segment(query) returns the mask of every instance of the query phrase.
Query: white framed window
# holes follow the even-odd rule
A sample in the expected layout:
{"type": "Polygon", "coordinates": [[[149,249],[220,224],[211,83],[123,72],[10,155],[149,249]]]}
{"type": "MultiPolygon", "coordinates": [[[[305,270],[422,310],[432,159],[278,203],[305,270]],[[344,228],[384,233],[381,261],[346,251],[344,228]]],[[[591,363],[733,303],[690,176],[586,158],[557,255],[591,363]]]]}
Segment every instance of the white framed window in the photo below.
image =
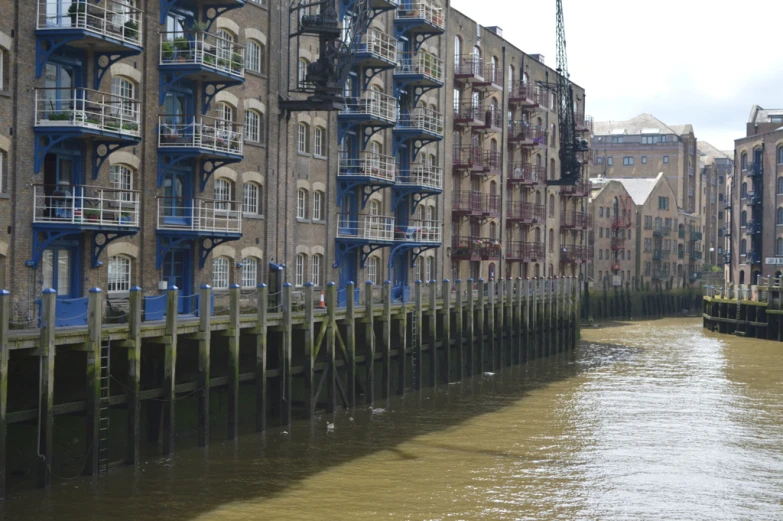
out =
{"type": "Polygon", "coordinates": [[[229,259],[226,257],[218,257],[213,260],[213,272],[212,276],[213,280],[213,289],[229,289],[229,259]]]}
{"type": "Polygon", "coordinates": [[[120,76],[111,79],[111,93],[114,98],[112,102],[111,112],[115,114],[121,113],[123,116],[132,117],[136,116],[135,104],[131,101],[135,99],[135,87],[134,83],[120,76]]]}
{"type": "Polygon", "coordinates": [[[298,153],[305,154],[309,153],[309,125],[305,123],[299,123],[298,127],[297,142],[297,149],[298,153]]]}
{"type": "Polygon", "coordinates": [[[42,259],[42,263],[43,288],[54,288],[57,292],[57,296],[68,296],[71,292],[71,251],[66,249],[47,249],[43,251],[42,259]]]}
{"type": "Polygon", "coordinates": [[[251,39],[246,42],[246,59],[245,61],[246,69],[250,71],[259,73],[264,72],[262,62],[263,55],[261,43],[251,39]]]}
{"type": "Polygon", "coordinates": [[[299,254],[296,256],[295,267],[295,287],[302,287],[304,284],[305,262],[305,254],[299,254]]]}
{"type": "Polygon", "coordinates": [[[244,289],[252,289],[257,286],[258,274],[258,260],[254,257],[247,257],[242,262],[242,280],[241,287],[244,289]]]}
{"type": "Polygon", "coordinates": [[[0,193],[6,193],[6,187],[4,175],[4,166],[6,158],[5,153],[6,152],[0,151],[0,193]]]}
{"type": "Polygon", "coordinates": [[[217,105],[218,120],[219,119],[227,123],[232,123],[234,119],[233,109],[228,103],[220,102],[217,105]]]}
{"type": "Polygon", "coordinates": [[[263,115],[254,110],[245,110],[245,117],[244,129],[245,133],[245,140],[249,142],[258,143],[262,142],[264,129],[263,126],[263,115]]]}
{"type": "Polygon", "coordinates": [[[311,261],[311,281],[314,286],[321,286],[321,276],[322,256],[318,254],[312,256],[311,261]]]}
{"type": "Polygon", "coordinates": [[[307,190],[303,189],[299,189],[297,196],[297,213],[296,215],[297,219],[306,219],[307,211],[306,205],[307,201],[307,190]]]}
{"type": "Polygon", "coordinates": [[[231,184],[227,179],[216,179],[214,188],[215,204],[215,210],[229,210],[229,202],[231,199],[231,184]]]}
{"type": "Polygon", "coordinates": [[[427,212],[427,219],[433,223],[437,221],[436,214],[436,210],[435,206],[429,206],[427,212]]]}
{"type": "Polygon", "coordinates": [[[110,257],[108,268],[108,293],[129,292],[131,285],[131,259],[123,255],[110,257]]]}
{"type": "Polygon", "coordinates": [[[305,58],[300,58],[298,62],[297,78],[298,84],[298,88],[301,89],[309,87],[309,85],[306,80],[307,74],[307,70],[309,63],[305,58]]]}
{"type": "Polygon", "coordinates": [[[221,29],[216,32],[217,38],[217,53],[218,59],[227,60],[231,60],[233,52],[235,38],[234,35],[223,29],[221,29]]]}
{"type": "Polygon", "coordinates": [[[243,213],[252,214],[260,214],[260,187],[258,184],[251,182],[246,182],[243,186],[243,213]]]}
{"type": "Polygon", "coordinates": [[[381,212],[380,211],[380,202],[376,200],[371,200],[369,206],[369,212],[371,216],[379,216],[381,212]]]}
{"type": "Polygon", "coordinates": [[[427,257],[426,260],[426,281],[430,281],[434,279],[434,261],[433,257],[427,257]]]}
{"type": "Polygon", "coordinates": [[[377,257],[369,257],[367,261],[367,272],[368,280],[374,284],[377,284],[378,278],[378,268],[379,262],[377,257]]]}
{"type": "Polygon", "coordinates": [[[321,127],[316,127],[314,131],[314,135],[313,152],[315,156],[325,157],[324,142],[324,129],[321,127]]]}
{"type": "Polygon", "coordinates": [[[0,91],[6,90],[4,88],[4,76],[5,56],[4,58],[5,50],[2,48],[0,48],[0,91]]]}
{"type": "Polygon", "coordinates": [[[313,198],[312,219],[318,221],[323,220],[323,206],[324,196],[323,192],[315,191],[313,194],[313,198]]]}
{"type": "MultiPolygon", "coordinates": [[[[125,202],[132,202],[134,198],[132,193],[133,187],[133,172],[130,167],[122,164],[111,165],[109,174],[111,187],[118,192],[112,194],[117,200],[125,202]]],[[[0,164],[0,170],[3,168],[0,164]]]]}

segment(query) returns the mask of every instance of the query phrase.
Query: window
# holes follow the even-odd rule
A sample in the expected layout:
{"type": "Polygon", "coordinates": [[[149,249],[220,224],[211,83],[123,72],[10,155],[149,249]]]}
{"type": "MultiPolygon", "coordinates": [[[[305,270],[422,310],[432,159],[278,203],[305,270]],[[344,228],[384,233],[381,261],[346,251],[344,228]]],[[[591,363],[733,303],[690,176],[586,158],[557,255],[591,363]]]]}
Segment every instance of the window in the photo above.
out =
{"type": "Polygon", "coordinates": [[[426,281],[430,281],[434,280],[434,261],[433,257],[427,257],[426,260],[426,281]]]}
{"type": "Polygon", "coordinates": [[[634,158],[632,157],[624,157],[623,160],[623,165],[626,166],[630,166],[634,165],[634,158]]]}
{"type": "Polygon", "coordinates": [[[71,251],[66,249],[47,249],[43,251],[42,262],[43,288],[52,288],[56,290],[58,296],[69,296],[71,292],[71,251]]]}
{"type": "Polygon", "coordinates": [[[265,45],[255,40],[248,40],[246,47],[246,69],[253,72],[260,73],[265,73],[266,52],[265,45]]]}
{"type": "MultiPolygon", "coordinates": [[[[111,187],[119,192],[112,194],[118,201],[129,202],[134,202],[134,194],[132,193],[133,185],[133,174],[130,168],[121,164],[111,165],[109,174],[111,187]]],[[[2,173],[2,161],[0,156],[0,174],[2,173]]],[[[0,175],[0,188],[2,186],[2,180],[0,175]]]]}
{"type": "Polygon", "coordinates": [[[314,145],[313,152],[315,156],[323,157],[325,156],[324,143],[324,138],[325,132],[322,127],[316,127],[314,133],[314,145]]]}
{"type": "Polygon", "coordinates": [[[233,111],[232,107],[228,103],[218,102],[217,107],[218,119],[225,123],[229,123],[233,122],[234,118],[233,111]]]}
{"type": "Polygon", "coordinates": [[[658,208],[661,210],[668,210],[669,208],[669,199],[666,197],[659,196],[658,199],[658,208]]]}
{"type": "Polygon", "coordinates": [[[664,156],[663,158],[663,162],[664,164],[668,164],[669,162],[669,156],[664,156]]]}
{"type": "Polygon", "coordinates": [[[229,285],[229,261],[227,257],[218,257],[213,260],[213,288],[217,290],[220,289],[228,289],[229,285]]]}
{"type": "Polygon", "coordinates": [[[5,50],[1,48],[0,49],[0,91],[1,91],[5,90],[4,83],[4,74],[5,56],[4,58],[5,50]]]}
{"type": "Polygon", "coordinates": [[[613,158],[611,157],[607,157],[606,160],[608,166],[613,166],[613,158]]]}
{"type": "Polygon", "coordinates": [[[779,177],[777,181],[777,194],[779,195],[783,195],[783,177],[779,177]]]}
{"type": "Polygon", "coordinates": [[[777,225],[783,225],[783,207],[777,209],[777,225]]]}
{"type": "Polygon", "coordinates": [[[647,156],[641,156],[641,163],[643,164],[647,164],[647,156]]]}
{"type": "Polygon", "coordinates": [[[314,286],[321,286],[321,276],[322,256],[318,254],[312,256],[311,263],[311,281],[314,286]]]}
{"type": "Polygon", "coordinates": [[[603,228],[599,228],[599,238],[603,238],[603,228]]]}
{"type": "Polygon", "coordinates": [[[260,214],[260,187],[258,184],[251,182],[246,182],[243,186],[243,213],[252,214],[260,214]]]}
{"type": "Polygon", "coordinates": [[[644,216],[644,218],[645,223],[644,224],[645,229],[652,229],[652,224],[653,224],[652,220],[652,216],[648,215],[644,216]]]}
{"type": "Polygon", "coordinates": [[[135,91],[134,84],[130,81],[121,77],[114,77],[111,81],[111,93],[113,97],[111,111],[114,114],[120,113],[124,117],[135,117],[136,113],[136,106],[133,101],[135,98],[135,91]]]}
{"type": "Polygon", "coordinates": [[[322,214],[324,197],[324,193],[316,190],[313,195],[312,219],[318,221],[323,220],[323,212],[322,214]]]}
{"type": "Polygon", "coordinates": [[[367,272],[368,280],[374,284],[377,284],[378,276],[378,266],[379,262],[377,257],[370,257],[367,262],[367,272]]]}
{"type": "Polygon", "coordinates": [[[370,203],[369,208],[369,212],[371,216],[379,216],[380,214],[380,203],[376,200],[371,200],[370,203]]]}
{"type": "Polygon", "coordinates": [[[127,292],[130,290],[131,278],[131,261],[129,257],[122,255],[114,256],[109,259],[108,272],[108,293],[127,292]]]}
{"type": "Polygon", "coordinates": [[[459,70],[460,61],[461,57],[461,46],[462,42],[460,36],[455,36],[454,49],[455,70],[459,70]]]}
{"type": "Polygon", "coordinates": [[[513,92],[514,88],[514,67],[511,65],[509,65],[508,74],[508,90],[509,92],[513,92]]]}
{"type": "Polygon", "coordinates": [[[743,171],[748,169],[748,157],[746,152],[741,153],[741,170],[743,170],[743,171]]]}
{"type": "Polygon", "coordinates": [[[234,35],[223,29],[221,29],[216,32],[217,38],[217,56],[219,60],[231,61],[234,49],[234,35]]]}
{"type": "Polygon", "coordinates": [[[554,217],[555,207],[554,195],[550,193],[549,200],[549,215],[550,217],[554,217]]]}
{"type": "Polygon", "coordinates": [[[214,191],[215,199],[215,210],[229,210],[229,202],[231,199],[231,185],[229,181],[225,179],[216,179],[214,191]]]}
{"type": "Polygon", "coordinates": [[[740,254],[742,255],[746,255],[747,251],[747,244],[746,239],[742,239],[740,245],[740,254]]]}
{"type": "Polygon", "coordinates": [[[303,154],[309,153],[309,126],[305,123],[299,123],[298,128],[297,149],[298,153],[303,154]]]}
{"type": "Polygon", "coordinates": [[[247,257],[242,262],[242,269],[241,276],[242,274],[241,287],[244,289],[251,289],[257,287],[258,273],[258,262],[256,258],[252,257],[247,257]]]}
{"type": "Polygon", "coordinates": [[[603,250],[599,249],[598,254],[599,254],[598,256],[599,260],[603,260],[603,250]]]}
{"type": "Polygon", "coordinates": [[[596,158],[596,163],[599,164],[603,164],[604,160],[605,159],[601,156],[596,158]]]}
{"type": "Polygon", "coordinates": [[[604,215],[604,209],[603,207],[599,207],[599,217],[603,217],[604,215]]]}
{"type": "Polygon", "coordinates": [[[4,177],[4,166],[6,158],[4,151],[0,151],[0,193],[6,193],[6,187],[4,177]]]}
{"type": "Polygon", "coordinates": [[[652,247],[652,239],[650,238],[645,238],[644,241],[644,251],[647,252],[651,251],[652,247]]]}
{"type": "Polygon", "coordinates": [[[262,143],[264,131],[263,119],[263,115],[255,110],[249,109],[245,111],[245,119],[244,128],[246,141],[254,143],[262,143]]]}
{"type": "Polygon", "coordinates": [[[305,254],[297,254],[295,262],[295,287],[301,287],[304,285],[305,261],[305,254]]]}
{"type": "Polygon", "coordinates": [[[303,189],[299,189],[297,196],[297,213],[296,215],[297,219],[306,219],[306,210],[307,194],[307,190],[303,189]]]}
{"type": "MultiPolygon", "coordinates": [[[[783,146],[779,146],[777,150],[777,163],[779,164],[783,164],[783,146]]],[[[0,58],[0,70],[1,70],[2,62],[0,58]]],[[[2,84],[2,80],[0,78],[0,85],[1,85],[2,84]]],[[[0,91],[1,89],[2,91],[2,87],[0,86],[0,91]]],[[[1,57],[1,52],[0,55],[1,57]]]]}
{"type": "Polygon", "coordinates": [[[309,87],[309,85],[306,80],[307,76],[307,69],[310,63],[305,59],[300,57],[298,64],[297,78],[298,84],[298,89],[305,89],[309,87]]]}

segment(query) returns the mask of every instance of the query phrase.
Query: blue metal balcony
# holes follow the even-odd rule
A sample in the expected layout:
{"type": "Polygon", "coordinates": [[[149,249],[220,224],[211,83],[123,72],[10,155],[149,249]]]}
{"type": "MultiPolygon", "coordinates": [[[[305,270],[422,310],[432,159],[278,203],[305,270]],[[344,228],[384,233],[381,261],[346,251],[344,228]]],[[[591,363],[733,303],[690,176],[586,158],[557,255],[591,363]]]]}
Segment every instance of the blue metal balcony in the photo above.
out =
{"type": "Polygon", "coordinates": [[[95,88],[97,89],[106,70],[117,60],[141,53],[143,49],[142,41],[144,13],[132,6],[127,1],[105,0],[98,2],[83,0],[38,0],[37,5],[36,36],[36,77],[41,77],[45,64],[53,53],[65,46],[85,51],[95,51],[95,88]],[[105,56],[108,60],[99,60],[105,56]]]}
{"type": "Polygon", "coordinates": [[[364,266],[367,258],[371,253],[381,248],[392,246],[395,240],[395,218],[390,216],[371,215],[363,214],[353,219],[346,214],[338,216],[338,224],[336,238],[336,258],[335,267],[340,266],[343,256],[355,250],[359,250],[361,257],[361,265],[364,266]]]}
{"type": "Polygon", "coordinates": [[[763,177],[763,162],[755,162],[748,165],[748,171],[747,175],[750,177],[763,177]]]}
{"type": "Polygon", "coordinates": [[[242,237],[242,202],[197,198],[181,198],[159,197],[157,207],[157,235],[156,268],[160,269],[166,254],[183,242],[198,241],[200,249],[199,258],[200,267],[203,268],[210,252],[217,246],[225,242],[237,240],[242,237]]]}
{"type": "Polygon", "coordinates": [[[748,205],[753,206],[760,206],[762,203],[762,195],[760,191],[756,191],[754,192],[748,192],[746,197],[748,205]]]}
{"type": "Polygon", "coordinates": [[[68,139],[85,139],[92,145],[94,154],[93,165],[93,179],[97,178],[101,166],[111,153],[120,148],[136,145],[141,142],[139,101],[133,99],[83,88],[59,89],[47,89],[35,89],[35,131],[36,135],[34,169],[36,173],[41,170],[44,158],[50,149],[68,139]]]}
{"type": "Polygon", "coordinates": [[[394,149],[393,154],[396,155],[399,148],[405,141],[412,141],[416,143],[413,158],[419,149],[427,144],[438,141],[443,140],[444,124],[444,119],[442,114],[434,110],[422,107],[415,108],[401,111],[399,119],[393,130],[394,143],[393,144],[394,149]]]}
{"type": "Polygon", "coordinates": [[[370,137],[377,132],[395,125],[398,103],[394,97],[375,91],[369,90],[359,97],[350,97],[346,98],[343,110],[338,113],[338,139],[341,143],[348,134],[358,135],[362,141],[361,146],[362,150],[367,146],[370,137]]]}
{"type": "Polygon", "coordinates": [[[752,235],[760,235],[762,232],[762,222],[758,220],[749,220],[746,224],[746,228],[745,230],[747,234],[752,235]]]}
{"type": "Polygon", "coordinates": [[[203,116],[183,115],[159,115],[158,134],[158,185],[160,187],[170,168],[183,160],[196,159],[201,161],[201,190],[204,190],[207,180],[217,167],[243,160],[243,131],[242,126],[231,121],[203,116]]]}
{"type": "Polygon", "coordinates": [[[413,209],[426,198],[438,195],[443,192],[443,169],[438,166],[427,164],[409,164],[398,172],[396,183],[393,188],[392,199],[392,204],[393,208],[397,209],[401,202],[408,200],[408,196],[413,196],[412,205],[408,208],[413,209]]]}
{"type": "Polygon", "coordinates": [[[372,28],[363,35],[353,57],[352,64],[377,70],[394,69],[397,65],[397,40],[376,28],[372,28]]]}
{"type": "Polygon", "coordinates": [[[110,242],[118,238],[137,234],[140,229],[140,195],[138,191],[109,189],[102,187],[83,185],[33,185],[33,257],[31,262],[33,267],[37,266],[43,252],[51,242],[70,236],[78,236],[88,231],[92,233],[91,263],[93,268],[102,265],[98,260],[101,253],[110,242]]]}
{"type": "Polygon", "coordinates": [[[444,72],[444,62],[433,54],[422,50],[416,52],[407,52],[399,53],[398,58],[399,64],[394,71],[395,96],[400,96],[404,91],[412,93],[415,103],[425,93],[430,90],[442,87],[445,79],[444,72]]]}
{"type": "Polygon", "coordinates": [[[427,2],[420,2],[408,0],[403,0],[395,14],[395,35],[396,39],[406,38],[418,48],[428,38],[445,33],[445,11],[440,7],[435,6],[427,2]]]}
{"type": "Polygon", "coordinates": [[[196,13],[202,14],[204,20],[211,24],[218,16],[230,10],[246,6],[246,0],[160,0],[160,23],[165,24],[168,16],[172,8],[177,7],[196,13]]]}
{"type": "Polygon", "coordinates": [[[395,178],[396,162],[394,157],[366,152],[360,152],[359,157],[355,158],[344,158],[340,160],[337,179],[338,183],[337,205],[341,206],[346,197],[355,192],[357,188],[361,187],[362,206],[364,206],[370,195],[384,188],[395,185],[395,178]]]}
{"type": "Polygon", "coordinates": [[[159,104],[163,104],[168,92],[179,80],[186,79],[201,82],[203,94],[202,105],[202,112],[206,112],[215,95],[225,88],[242,84],[244,80],[244,48],[233,41],[208,32],[171,31],[160,33],[159,65],[161,72],[159,79],[159,104]]]}

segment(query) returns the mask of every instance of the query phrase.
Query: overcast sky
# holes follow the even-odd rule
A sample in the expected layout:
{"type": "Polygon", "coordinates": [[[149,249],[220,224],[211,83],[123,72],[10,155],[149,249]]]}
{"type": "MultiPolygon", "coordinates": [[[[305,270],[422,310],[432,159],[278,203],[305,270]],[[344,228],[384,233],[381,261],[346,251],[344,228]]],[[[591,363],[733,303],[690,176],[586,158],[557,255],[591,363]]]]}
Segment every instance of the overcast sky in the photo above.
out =
{"type": "MultiPolygon", "coordinates": [[[[692,123],[698,139],[708,141],[721,149],[733,149],[733,140],[743,136],[751,105],[757,104],[765,108],[783,108],[783,35],[779,25],[783,18],[783,0],[745,0],[738,2],[723,0],[658,0],[651,2],[636,0],[564,0],[569,69],[572,80],[587,90],[587,113],[597,120],[626,120],[646,111],[669,125],[692,123]]],[[[452,6],[485,26],[500,25],[505,38],[528,54],[543,53],[548,65],[554,68],[556,57],[556,23],[555,0],[452,0],[452,6]]]]}

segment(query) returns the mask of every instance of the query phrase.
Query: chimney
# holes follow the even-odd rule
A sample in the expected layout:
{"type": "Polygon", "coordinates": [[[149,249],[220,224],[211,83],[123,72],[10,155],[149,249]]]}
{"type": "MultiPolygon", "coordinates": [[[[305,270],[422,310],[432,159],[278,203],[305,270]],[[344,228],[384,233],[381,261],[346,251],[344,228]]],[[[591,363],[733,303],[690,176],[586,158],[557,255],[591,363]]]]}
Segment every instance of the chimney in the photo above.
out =
{"type": "Polygon", "coordinates": [[[531,54],[530,57],[538,61],[543,64],[545,64],[545,59],[544,55],[540,54],[531,54]]]}
{"type": "Polygon", "coordinates": [[[493,26],[489,27],[486,27],[487,30],[493,33],[502,38],[502,30],[503,29],[498,26],[493,26]]]}

